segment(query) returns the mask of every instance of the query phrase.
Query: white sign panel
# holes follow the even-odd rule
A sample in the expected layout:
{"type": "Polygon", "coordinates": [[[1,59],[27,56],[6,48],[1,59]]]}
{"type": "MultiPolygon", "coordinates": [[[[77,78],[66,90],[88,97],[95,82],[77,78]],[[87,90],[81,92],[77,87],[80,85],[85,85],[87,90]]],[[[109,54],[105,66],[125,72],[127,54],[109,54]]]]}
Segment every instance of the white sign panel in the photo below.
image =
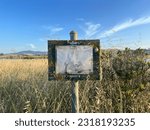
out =
{"type": "Polygon", "coordinates": [[[56,46],[56,74],[89,74],[93,72],[93,47],[89,45],[82,45],[78,46],[74,45],[73,46],[67,45],[65,46],[56,46]]]}

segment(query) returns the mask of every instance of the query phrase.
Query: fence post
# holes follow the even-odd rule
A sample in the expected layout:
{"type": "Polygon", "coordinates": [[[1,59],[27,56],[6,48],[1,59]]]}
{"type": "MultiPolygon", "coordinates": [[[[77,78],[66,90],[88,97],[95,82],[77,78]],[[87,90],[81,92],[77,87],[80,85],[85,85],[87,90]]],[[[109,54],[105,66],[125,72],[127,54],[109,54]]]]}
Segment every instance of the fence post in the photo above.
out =
{"type": "MultiPolygon", "coordinates": [[[[78,89],[79,85],[79,82],[75,80],[73,80],[71,81],[72,97],[71,96],[72,100],[71,98],[72,106],[72,113],[79,113],[79,92],[78,94],[79,88],[78,89]]],[[[78,40],[78,36],[77,32],[73,31],[71,31],[70,34],[70,39],[71,41],[78,40]]]]}

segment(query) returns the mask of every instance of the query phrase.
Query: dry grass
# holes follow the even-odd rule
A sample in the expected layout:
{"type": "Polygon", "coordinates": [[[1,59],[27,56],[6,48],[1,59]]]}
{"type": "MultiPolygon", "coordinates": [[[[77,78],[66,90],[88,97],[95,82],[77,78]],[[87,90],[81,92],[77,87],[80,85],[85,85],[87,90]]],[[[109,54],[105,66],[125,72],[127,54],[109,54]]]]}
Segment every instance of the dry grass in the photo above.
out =
{"type": "MultiPolygon", "coordinates": [[[[71,112],[71,85],[69,81],[48,81],[48,64],[47,60],[42,59],[38,60],[0,60],[0,112],[71,112]]],[[[105,59],[105,63],[103,65],[103,78],[102,82],[96,81],[80,81],[79,93],[80,97],[80,112],[150,112],[150,87],[149,80],[140,80],[141,77],[128,80],[125,82],[118,77],[113,71],[112,66],[110,60],[105,59]],[[125,85],[128,89],[132,85],[132,89],[124,90],[125,85]],[[138,80],[138,85],[136,84],[136,80],[138,80]],[[135,85],[137,89],[133,89],[135,85]]],[[[146,74],[142,76],[147,76],[146,74]]]]}

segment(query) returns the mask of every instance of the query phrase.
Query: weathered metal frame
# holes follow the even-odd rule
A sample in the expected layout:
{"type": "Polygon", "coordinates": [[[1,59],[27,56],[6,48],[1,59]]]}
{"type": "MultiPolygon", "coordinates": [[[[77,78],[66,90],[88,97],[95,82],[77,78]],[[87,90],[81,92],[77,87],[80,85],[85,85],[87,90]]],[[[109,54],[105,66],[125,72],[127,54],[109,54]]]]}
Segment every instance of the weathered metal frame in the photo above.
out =
{"type": "Polygon", "coordinates": [[[49,68],[48,75],[48,79],[51,80],[99,80],[100,78],[100,47],[100,40],[72,40],[74,41],[68,40],[48,40],[48,70],[49,68]],[[58,46],[65,46],[68,45],[73,46],[88,45],[93,46],[93,73],[91,74],[56,74],[56,67],[55,69],[56,63],[57,58],[56,60],[57,55],[55,47],[58,46]],[[75,44],[70,44],[72,43],[77,43],[75,44]]]}

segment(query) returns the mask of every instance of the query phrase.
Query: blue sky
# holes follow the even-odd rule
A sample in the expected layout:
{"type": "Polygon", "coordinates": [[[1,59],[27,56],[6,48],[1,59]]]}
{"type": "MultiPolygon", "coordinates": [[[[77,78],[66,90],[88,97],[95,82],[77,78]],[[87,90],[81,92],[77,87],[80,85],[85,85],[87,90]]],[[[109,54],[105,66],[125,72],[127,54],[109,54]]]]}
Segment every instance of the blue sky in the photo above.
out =
{"type": "Polygon", "coordinates": [[[78,31],[79,39],[100,39],[102,48],[122,48],[127,47],[134,48],[150,48],[150,0],[0,0],[0,52],[6,53],[25,50],[36,50],[47,51],[47,40],[55,39],[60,40],[65,39],[69,39],[69,32],[72,30],[78,31]]]}

